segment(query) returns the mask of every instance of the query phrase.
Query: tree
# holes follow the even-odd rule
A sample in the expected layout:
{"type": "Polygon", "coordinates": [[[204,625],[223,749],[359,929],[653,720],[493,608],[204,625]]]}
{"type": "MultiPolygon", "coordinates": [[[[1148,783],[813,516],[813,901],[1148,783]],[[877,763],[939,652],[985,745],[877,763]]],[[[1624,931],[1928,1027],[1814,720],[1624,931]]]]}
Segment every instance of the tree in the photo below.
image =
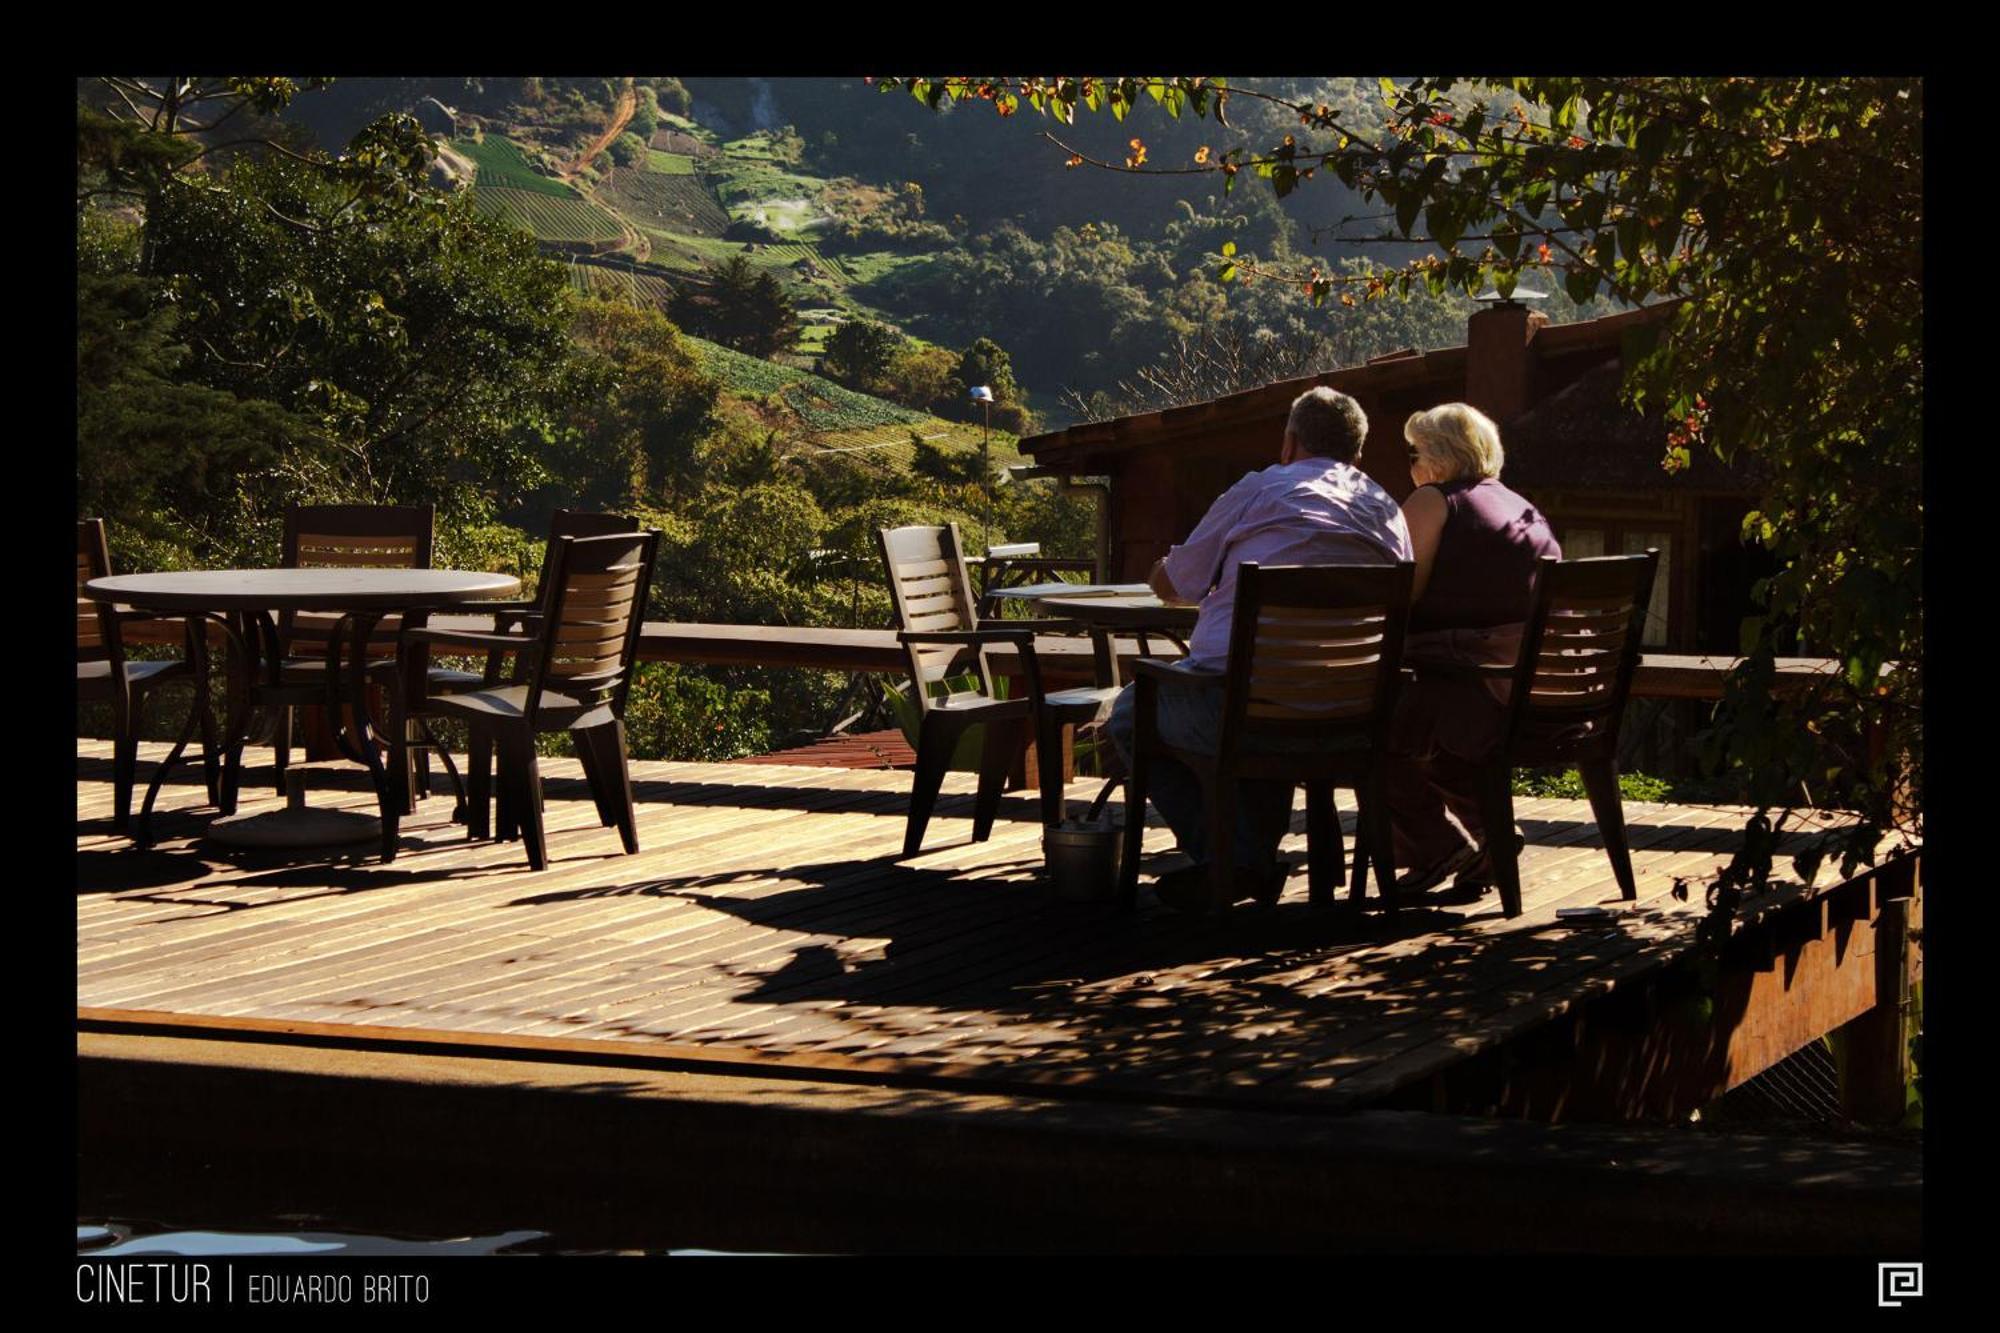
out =
{"type": "Polygon", "coordinates": [[[904,343],[904,338],[883,324],[857,317],[841,324],[827,337],[821,372],[836,381],[862,392],[873,393],[904,343]]]}
{"type": "Polygon", "coordinates": [[[658,94],[654,88],[641,83],[635,87],[636,98],[634,111],[629,124],[630,131],[639,137],[642,142],[649,142],[658,129],[660,109],[658,94]]]}
{"type": "Polygon", "coordinates": [[[1032,416],[1021,402],[1008,354],[993,339],[981,337],[962,352],[947,388],[948,398],[936,405],[937,412],[963,420],[985,420],[986,409],[971,402],[970,394],[973,387],[986,386],[994,396],[991,410],[993,424],[1018,435],[1032,428],[1032,416]]]}
{"type": "MultiPolygon", "coordinates": [[[[237,157],[220,171],[164,170],[135,181],[145,207],[132,244],[99,244],[118,227],[89,204],[79,210],[79,451],[105,508],[176,539],[184,558],[251,563],[275,551],[275,518],[284,505],[306,498],[437,503],[445,532],[485,522],[541,475],[536,445],[564,390],[568,296],[561,268],[537,254],[531,240],[484,219],[426,184],[429,144],[400,117],[368,126],[339,159],[322,160],[285,150],[237,157]]],[[[183,152],[150,153],[136,136],[169,133],[122,123],[113,130],[79,116],[79,178],[117,179],[106,143],[134,162],[178,163],[183,152]]]]}
{"type": "Polygon", "coordinates": [[[564,466],[551,468],[554,492],[568,505],[615,507],[638,501],[656,505],[699,486],[696,451],[714,426],[720,385],[706,373],[676,329],[659,312],[606,298],[579,299],[571,325],[570,412],[560,441],[568,453],[564,466]]]}
{"type": "MultiPolygon", "coordinates": [[[[1276,104],[1298,122],[1277,142],[1201,148],[1191,162],[1153,163],[1137,137],[1123,163],[1070,151],[1069,162],[1115,172],[1214,173],[1227,195],[1246,172],[1267,182],[1279,198],[1327,176],[1391,211],[1394,225],[1349,239],[1430,250],[1387,274],[1248,262],[1227,242],[1214,258],[1223,279],[1272,277],[1344,306],[1419,289],[1510,292],[1523,270],[1547,269],[1576,301],[1604,292],[1628,304],[1670,298],[1680,303],[1653,345],[1629,349],[1627,397],[1674,422],[1666,468],[1683,467],[1696,446],[1756,461],[1771,481],[1744,534],[1774,552],[1782,568],[1758,589],[1764,614],[1745,624],[1745,654],[1706,740],[1711,760],[1742,775],[1760,806],[1814,804],[1855,809],[1863,818],[1805,854],[1811,864],[1836,847],[1849,874],[1891,824],[1922,832],[1922,82],[1898,78],[1535,78],[1474,84],[1443,77],[1384,84],[1385,114],[1231,88],[1219,79],[1029,78],[876,80],[930,103],[983,97],[1005,116],[1023,103],[1062,123],[1104,108],[1121,118],[1142,99],[1224,124],[1229,103],[1276,104]],[[1774,654],[1792,639],[1842,658],[1845,672],[1809,692],[1772,697],[1774,654]]],[[[1768,852],[1745,859],[1724,888],[1768,875],[1768,852]]]]}
{"type": "Polygon", "coordinates": [[[621,166],[634,166],[646,162],[648,149],[645,140],[629,129],[619,135],[610,146],[610,156],[615,164],[621,166]]]}
{"type": "Polygon", "coordinates": [[[773,275],[754,266],[745,255],[737,254],[719,266],[706,268],[701,282],[689,283],[677,292],[668,312],[675,323],[687,331],[751,355],[766,357],[791,347],[800,330],[796,310],[773,275]]]}

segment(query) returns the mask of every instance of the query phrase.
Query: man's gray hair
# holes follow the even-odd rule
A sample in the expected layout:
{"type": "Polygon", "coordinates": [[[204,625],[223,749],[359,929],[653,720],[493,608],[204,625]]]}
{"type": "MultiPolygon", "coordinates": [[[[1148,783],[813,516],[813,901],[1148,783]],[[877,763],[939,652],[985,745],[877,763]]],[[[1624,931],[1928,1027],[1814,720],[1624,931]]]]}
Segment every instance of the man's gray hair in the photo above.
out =
{"type": "Polygon", "coordinates": [[[1300,449],[1307,454],[1351,463],[1359,457],[1368,429],[1367,418],[1355,398],[1324,386],[1317,386],[1300,395],[1292,404],[1286,428],[1296,439],[1300,449]]]}

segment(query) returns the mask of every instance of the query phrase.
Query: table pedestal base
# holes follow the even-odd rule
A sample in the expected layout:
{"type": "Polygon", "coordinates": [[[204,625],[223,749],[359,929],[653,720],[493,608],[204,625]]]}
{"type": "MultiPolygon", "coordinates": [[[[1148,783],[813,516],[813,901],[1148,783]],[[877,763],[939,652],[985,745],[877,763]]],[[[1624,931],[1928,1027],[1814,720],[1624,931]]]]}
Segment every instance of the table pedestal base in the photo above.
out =
{"type": "Polygon", "coordinates": [[[342,845],[380,839],[383,825],[377,816],[361,812],[311,808],[304,803],[304,779],[312,764],[290,766],[286,771],[287,805],[283,810],[220,817],[210,822],[205,836],[212,841],[232,846],[278,848],[303,848],[342,845]]]}

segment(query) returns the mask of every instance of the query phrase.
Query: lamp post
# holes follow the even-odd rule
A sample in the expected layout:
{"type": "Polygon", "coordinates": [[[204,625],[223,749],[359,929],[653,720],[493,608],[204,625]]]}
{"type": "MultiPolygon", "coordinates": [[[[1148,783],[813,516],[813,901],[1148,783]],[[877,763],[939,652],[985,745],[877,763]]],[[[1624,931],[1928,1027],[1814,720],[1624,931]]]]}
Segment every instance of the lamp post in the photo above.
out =
{"type": "Polygon", "coordinates": [[[984,422],[982,432],[981,461],[981,478],[985,511],[982,520],[982,547],[990,549],[990,527],[993,496],[989,453],[990,441],[990,412],[994,397],[989,386],[981,385],[972,387],[969,395],[971,401],[982,405],[984,422]]]}

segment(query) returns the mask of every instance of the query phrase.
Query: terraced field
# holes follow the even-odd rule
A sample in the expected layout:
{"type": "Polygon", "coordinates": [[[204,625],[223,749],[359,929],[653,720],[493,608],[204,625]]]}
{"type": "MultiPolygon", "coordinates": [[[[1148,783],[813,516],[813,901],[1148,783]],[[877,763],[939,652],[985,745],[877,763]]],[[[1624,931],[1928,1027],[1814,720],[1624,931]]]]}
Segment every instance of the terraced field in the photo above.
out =
{"type": "Polygon", "coordinates": [[[694,174],[694,159],[690,156],[679,153],[649,149],[647,156],[648,169],[655,174],[674,176],[685,176],[694,174]]]}
{"type": "Polygon", "coordinates": [[[780,390],[782,399],[797,411],[808,429],[817,433],[832,433],[868,427],[903,426],[922,421],[924,414],[847,389],[821,377],[809,374],[780,390]]]}
{"type": "Polygon", "coordinates": [[[537,172],[528,162],[517,145],[496,135],[488,135],[482,140],[458,139],[453,141],[453,148],[474,162],[477,169],[476,185],[483,188],[501,188],[534,192],[562,198],[578,198],[577,192],[565,183],[537,172]]]}
{"type": "Polygon", "coordinates": [[[567,245],[618,243],[625,234],[616,219],[599,207],[579,197],[562,197],[542,192],[477,185],[473,193],[473,206],[484,215],[494,217],[531,231],[538,240],[567,245]]]}
{"type": "Polygon", "coordinates": [[[651,229],[719,238],[731,220],[698,176],[670,175],[619,168],[599,191],[606,199],[636,224],[651,229]]]}
{"type": "MultiPolygon", "coordinates": [[[[980,428],[931,417],[914,422],[833,432],[821,436],[813,453],[852,457],[898,471],[909,468],[916,448],[911,433],[928,445],[953,452],[976,451],[980,445],[980,428]]],[[[991,463],[996,470],[1021,460],[1014,436],[997,431],[991,436],[991,463]]]]}
{"type": "Polygon", "coordinates": [[[786,264],[795,264],[801,259],[810,259],[819,270],[832,276],[844,283],[850,280],[847,272],[839,262],[823,254],[816,246],[798,243],[769,244],[761,253],[769,255],[786,264]]]}
{"type": "Polygon", "coordinates": [[[643,227],[652,247],[651,262],[673,268],[691,270],[722,262],[743,251],[742,243],[643,227]]]}
{"type": "Polygon", "coordinates": [[[623,300],[640,306],[665,310],[672,299],[673,290],[670,284],[658,276],[588,264],[571,264],[571,285],[584,292],[623,300]]]}
{"type": "Polygon", "coordinates": [[[798,413],[803,423],[811,432],[828,434],[858,430],[899,427],[906,432],[910,425],[926,420],[925,414],[850,390],[803,369],[780,365],[745,355],[698,338],[687,337],[688,344],[696,350],[707,370],[735,392],[759,397],[776,394],[798,413]]]}
{"type": "Polygon", "coordinates": [[[690,335],[683,336],[701,359],[706,369],[735,392],[758,396],[770,394],[802,379],[815,378],[809,371],[774,364],[690,335]]]}

